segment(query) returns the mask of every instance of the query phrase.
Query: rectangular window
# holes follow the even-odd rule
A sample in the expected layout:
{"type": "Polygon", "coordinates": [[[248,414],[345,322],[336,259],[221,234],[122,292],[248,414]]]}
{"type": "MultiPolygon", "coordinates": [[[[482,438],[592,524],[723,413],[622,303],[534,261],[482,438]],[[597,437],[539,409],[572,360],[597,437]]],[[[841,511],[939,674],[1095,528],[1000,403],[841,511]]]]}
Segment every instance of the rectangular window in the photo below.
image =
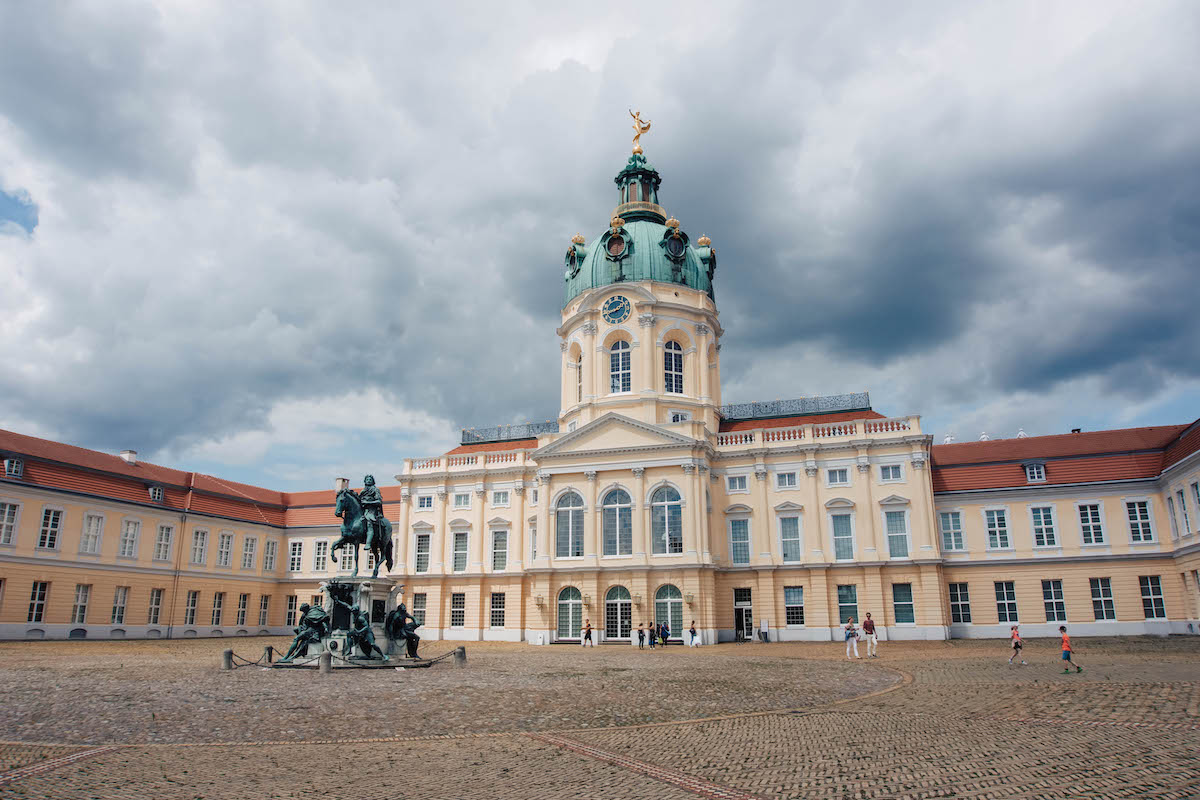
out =
{"type": "Polygon", "coordinates": [[[1007,523],[1007,515],[1005,510],[985,510],[985,517],[988,539],[988,549],[1010,549],[1010,542],[1007,523]]]}
{"type": "Polygon", "coordinates": [[[797,562],[802,561],[803,555],[800,528],[800,521],[798,516],[785,516],[779,518],[782,556],[785,562],[797,562]]]}
{"type": "Polygon", "coordinates": [[[417,503],[418,510],[429,510],[433,508],[433,495],[422,495],[418,496],[417,503]]]}
{"type": "Polygon", "coordinates": [[[317,595],[310,595],[310,605],[314,607],[323,607],[324,596],[319,594],[317,595]]]}
{"type": "Polygon", "coordinates": [[[1180,532],[1176,515],[1173,498],[1167,495],[1166,499],[1166,503],[1171,526],[1172,536],[1173,539],[1178,539],[1180,536],[1180,532]]]}
{"type": "Polygon", "coordinates": [[[271,572],[275,570],[276,563],[278,544],[277,540],[266,540],[264,547],[264,551],[263,570],[267,572],[271,572]]]}
{"type": "Polygon", "coordinates": [[[170,559],[173,536],[173,526],[169,525],[159,525],[157,531],[153,556],[154,561],[167,561],[170,559]]]}
{"type": "Polygon", "coordinates": [[[12,545],[15,539],[16,525],[16,520],[19,506],[12,503],[0,503],[0,545],[12,545]]]}
{"type": "Polygon", "coordinates": [[[140,533],[141,522],[134,520],[123,520],[121,534],[119,542],[118,557],[133,558],[137,556],[137,546],[140,533]]]}
{"type": "Polygon", "coordinates": [[[537,505],[539,501],[539,490],[535,488],[531,490],[531,499],[530,501],[531,505],[537,505]]]}
{"type": "Polygon", "coordinates": [[[889,550],[889,557],[894,558],[907,558],[909,554],[909,544],[906,515],[906,511],[885,511],[885,519],[889,550]]]}
{"type": "Polygon", "coordinates": [[[161,613],[161,609],[164,592],[163,588],[152,588],[150,591],[147,620],[148,624],[155,625],[159,624],[161,613]]]}
{"type": "Polygon", "coordinates": [[[324,572],[327,570],[329,561],[329,541],[325,540],[319,540],[314,543],[313,558],[313,563],[312,568],[314,572],[324,572]]]}
{"type": "Polygon", "coordinates": [[[690,420],[691,416],[690,412],[671,410],[669,413],[670,422],[677,423],[690,420]]]}
{"type": "Polygon", "coordinates": [[[451,598],[451,627],[463,627],[465,624],[465,593],[452,593],[451,598]]]}
{"type": "Polygon", "coordinates": [[[491,593],[490,598],[490,627],[495,628],[503,628],[505,624],[505,593],[491,593]]]}
{"type": "Polygon", "coordinates": [[[847,468],[837,468],[835,469],[828,469],[826,473],[828,486],[849,486],[849,472],[847,468]]]}
{"type": "Polygon", "coordinates": [[[230,567],[232,563],[232,556],[234,537],[233,533],[229,532],[220,532],[218,540],[218,550],[216,566],[221,567],[230,567]]]}
{"type": "Polygon", "coordinates": [[[129,591],[129,587],[123,586],[118,586],[115,588],[111,619],[112,624],[123,624],[124,622],[129,591]]]}
{"type": "Polygon", "coordinates": [[[750,558],[749,519],[733,519],[729,521],[730,531],[730,551],[732,563],[736,565],[749,565],[750,558]]]}
{"type": "Polygon", "coordinates": [[[951,512],[940,512],[939,517],[939,524],[941,533],[943,550],[950,551],[960,551],[965,549],[965,545],[962,528],[961,513],[957,511],[951,512]]]}
{"type": "Polygon", "coordinates": [[[1051,579],[1041,581],[1043,594],[1046,622],[1057,622],[1066,621],[1065,604],[1062,581],[1057,579],[1051,579]]]}
{"type": "Polygon", "coordinates": [[[530,522],[529,527],[531,547],[531,561],[537,558],[537,527],[536,522],[530,522]]]}
{"type": "Polygon", "coordinates": [[[88,603],[90,597],[91,585],[76,585],[76,589],[74,603],[71,616],[71,622],[74,624],[82,624],[86,623],[86,618],[88,603]]]}
{"type": "Polygon", "coordinates": [[[260,604],[258,626],[267,626],[269,615],[269,606],[270,598],[267,594],[260,597],[260,604]]]}
{"type": "Polygon", "coordinates": [[[971,623],[971,616],[968,583],[949,583],[949,592],[951,619],[952,623],[971,623]]]}
{"type": "Polygon", "coordinates": [[[880,480],[883,482],[893,482],[902,480],[902,469],[901,465],[882,465],[880,468],[880,480]]]}
{"type": "Polygon", "coordinates": [[[1126,505],[1130,528],[1131,542],[1146,542],[1153,541],[1153,535],[1148,505],[1148,501],[1128,501],[1126,505]]]}
{"type": "MultiPolygon", "coordinates": [[[[1190,484],[1193,496],[1193,502],[1197,510],[1198,515],[1200,515],[1200,482],[1194,482],[1190,484]]],[[[0,518],[0,528],[2,528],[2,518],[0,518]]]]}
{"type": "Polygon", "coordinates": [[[453,546],[453,571],[458,572],[466,571],[467,567],[469,533],[460,531],[454,533],[453,546]]]}
{"type": "Polygon", "coordinates": [[[296,625],[297,614],[298,610],[298,598],[293,595],[287,597],[287,625],[292,626],[296,625]]]}
{"type": "Polygon", "coordinates": [[[854,547],[852,523],[850,514],[834,514],[830,516],[834,546],[835,560],[842,561],[852,561],[854,557],[854,547]]]}
{"type": "Polygon", "coordinates": [[[1084,504],[1077,507],[1080,521],[1082,544],[1104,544],[1104,535],[1101,520],[1100,508],[1099,504],[1084,504]]]}
{"type": "Polygon", "coordinates": [[[455,509],[465,509],[470,508],[470,493],[456,493],[454,495],[453,504],[455,509]]]}
{"type": "Polygon", "coordinates": [[[1013,623],[1018,623],[1017,606],[1015,596],[1015,586],[1013,581],[998,581],[994,583],[998,614],[998,621],[1002,623],[1008,622],[1013,623]]]}
{"type": "Polygon", "coordinates": [[[195,619],[197,610],[199,591],[188,591],[185,608],[184,625],[191,625],[195,624],[195,619]]]}
{"type": "Polygon", "coordinates": [[[892,584],[893,594],[894,617],[896,624],[915,624],[915,607],[911,583],[892,584]]]}
{"type": "Polygon", "coordinates": [[[430,534],[422,533],[415,536],[415,571],[418,573],[424,573],[428,572],[430,564],[430,534]]]}
{"type": "Polygon", "coordinates": [[[1182,490],[1177,490],[1176,496],[1182,519],[1182,527],[1184,534],[1188,533],[1191,529],[1190,524],[1189,514],[1184,493],[1182,490]]]}
{"type": "Polygon", "coordinates": [[[93,554],[99,554],[104,517],[96,514],[85,514],[82,534],[79,549],[80,553],[93,554]]]}
{"type": "Polygon", "coordinates": [[[49,582],[33,582],[27,622],[37,622],[39,623],[43,621],[45,608],[48,592],[49,582]]]}
{"type": "Polygon", "coordinates": [[[1029,464],[1025,466],[1027,478],[1027,482],[1044,482],[1046,478],[1044,464],[1029,464]]]}
{"type": "Polygon", "coordinates": [[[794,472],[782,472],[776,474],[777,482],[777,488],[781,489],[794,488],[797,486],[797,474],[794,472]]]}
{"type": "Polygon", "coordinates": [[[1160,576],[1140,576],[1139,581],[1145,619],[1166,619],[1164,598],[1161,585],[1160,576]]]}
{"type": "Polygon", "coordinates": [[[495,571],[501,571],[506,569],[507,565],[507,544],[508,538],[507,531],[502,530],[492,531],[492,542],[493,546],[492,551],[492,569],[495,571]]]}
{"type": "Polygon", "coordinates": [[[196,529],[193,533],[193,538],[191,552],[191,564],[203,565],[206,563],[207,541],[208,531],[201,529],[196,529]]]}
{"type": "Polygon", "coordinates": [[[348,571],[353,569],[354,565],[354,560],[358,547],[357,545],[344,545],[340,551],[340,559],[339,568],[343,571],[348,571]]]}
{"type": "Polygon", "coordinates": [[[215,626],[222,624],[221,623],[225,592],[216,592],[214,595],[211,619],[211,624],[215,626]]]}
{"type": "Polygon", "coordinates": [[[803,587],[784,587],[785,613],[785,623],[790,626],[805,625],[804,610],[803,587]]]}
{"type": "Polygon", "coordinates": [[[1034,545],[1038,547],[1048,547],[1057,545],[1057,541],[1053,518],[1053,506],[1031,507],[1034,541],[1034,545]]]}
{"type": "Polygon", "coordinates": [[[424,625],[426,620],[427,595],[423,593],[415,593],[412,598],[412,607],[410,610],[413,617],[420,625],[424,625]]]}
{"type": "Polygon", "coordinates": [[[54,509],[44,509],[41,528],[37,545],[39,549],[57,549],[63,511],[54,509]]]}
{"type": "Polygon", "coordinates": [[[303,541],[292,541],[289,546],[289,564],[288,568],[290,572],[299,572],[302,568],[303,541]]]}
{"type": "Polygon", "coordinates": [[[243,593],[239,595],[236,619],[236,625],[243,626],[246,624],[246,617],[249,601],[249,594],[243,593]]]}
{"type": "Polygon", "coordinates": [[[19,459],[9,458],[4,460],[5,477],[18,478],[22,477],[23,469],[23,462],[19,459]]]}
{"type": "Polygon", "coordinates": [[[857,601],[857,594],[856,585],[838,585],[837,590],[839,613],[839,620],[840,624],[844,624],[852,618],[858,620],[857,601]]]}
{"type": "Polygon", "coordinates": [[[1115,604],[1111,584],[1111,578],[1089,578],[1094,612],[1095,621],[1115,620],[1115,604]]]}
{"type": "Polygon", "coordinates": [[[747,476],[742,475],[740,476],[727,476],[727,491],[732,492],[743,492],[747,490],[747,476]]]}
{"type": "Polygon", "coordinates": [[[494,491],[492,495],[492,506],[505,506],[509,505],[509,491],[494,491]]]}

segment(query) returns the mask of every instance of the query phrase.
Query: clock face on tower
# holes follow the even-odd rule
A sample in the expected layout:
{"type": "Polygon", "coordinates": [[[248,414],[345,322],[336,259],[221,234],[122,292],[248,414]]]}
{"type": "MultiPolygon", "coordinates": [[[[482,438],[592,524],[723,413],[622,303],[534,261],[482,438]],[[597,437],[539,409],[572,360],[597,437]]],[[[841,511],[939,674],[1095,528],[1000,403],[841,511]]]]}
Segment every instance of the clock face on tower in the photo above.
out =
{"type": "Polygon", "coordinates": [[[604,304],[602,308],[602,316],[605,321],[611,324],[618,324],[625,321],[629,316],[631,312],[631,304],[629,300],[623,296],[617,295],[608,299],[604,304]]]}

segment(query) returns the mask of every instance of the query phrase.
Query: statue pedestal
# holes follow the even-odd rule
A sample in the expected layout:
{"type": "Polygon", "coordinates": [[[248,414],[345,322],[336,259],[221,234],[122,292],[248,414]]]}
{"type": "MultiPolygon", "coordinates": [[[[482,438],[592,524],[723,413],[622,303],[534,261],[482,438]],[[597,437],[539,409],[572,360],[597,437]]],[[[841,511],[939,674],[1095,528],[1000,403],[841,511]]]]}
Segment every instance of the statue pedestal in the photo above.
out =
{"type": "MultiPolygon", "coordinates": [[[[331,629],[329,636],[322,640],[322,647],[345,659],[366,660],[356,646],[353,653],[346,652],[349,645],[349,633],[352,626],[351,612],[344,604],[357,605],[369,618],[376,645],[383,651],[388,652],[384,624],[388,613],[395,608],[396,597],[403,588],[393,577],[381,577],[358,576],[331,579],[320,584],[319,589],[323,596],[323,606],[330,615],[331,629]]],[[[373,661],[382,661],[376,656],[373,661]]]]}

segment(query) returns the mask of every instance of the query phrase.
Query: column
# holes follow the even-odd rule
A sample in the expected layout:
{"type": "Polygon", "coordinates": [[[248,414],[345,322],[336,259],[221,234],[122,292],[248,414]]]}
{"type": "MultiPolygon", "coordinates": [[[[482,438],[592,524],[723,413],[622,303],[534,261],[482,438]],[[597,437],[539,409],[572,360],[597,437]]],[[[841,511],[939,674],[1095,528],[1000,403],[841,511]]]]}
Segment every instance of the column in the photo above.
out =
{"type": "MultiPolygon", "coordinates": [[[[805,474],[808,487],[808,499],[802,518],[802,543],[808,547],[811,560],[818,563],[827,562],[823,548],[828,544],[832,549],[832,543],[827,538],[829,534],[825,529],[825,510],[819,503],[819,469],[815,459],[816,451],[805,451],[804,455],[806,459],[805,474]]],[[[808,425],[803,435],[811,442],[812,426],[808,425]]]]}
{"type": "Polygon", "coordinates": [[[568,354],[569,348],[569,342],[564,339],[560,344],[561,357],[560,380],[560,410],[566,410],[575,404],[576,375],[574,366],[568,354]]]}
{"type": "Polygon", "coordinates": [[[603,380],[603,370],[606,363],[602,349],[597,342],[598,326],[593,322],[589,322],[580,327],[584,335],[584,350],[591,362],[591,369],[586,370],[585,377],[585,398],[598,399],[607,393],[603,380]]]}
{"type": "Polygon", "coordinates": [[[402,575],[408,573],[408,552],[410,535],[409,526],[411,503],[411,493],[409,487],[402,487],[397,527],[393,532],[393,557],[395,565],[389,574],[402,575]]]}
{"type": "Polygon", "coordinates": [[[468,570],[472,572],[484,572],[483,563],[487,549],[490,545],[485,544],[490,532],[485,528],[485,508],[487,491],[481,483],[474,490],[476,506],[474,516],[474,535],[470,537],[470,544],[468,570]]]}
{"type": "Polygon", "coordinates": [[[447,489],[444,485],[436,488],[436,512],[437,526],[431,541],[431,555],[433,562],[430,571],[434,573],[446,573],[446,564],[451,564],[451,552],[452,544],[448,529],[447,510],[447,489]]]}
{"type": "Polygon", "coordinates": [[[686,560],[694,562],[699,560],[699,533],[698,514],[703,506],[703,498],[699,486],[699,472],[694,463],[686,463],[681,466],[685,476],[686,496],[691,513],[684,515],[683,524],[684,541],[683,548],[686,560]]]}
{"type": "Polygon", "coordinates": [[[880,508],[878,504],[867,449],[861,448],[857,457],[856,496],[859,500],[856,518],[856,534],[859,538],[859,560],[874,561],[889,558],[886,541],[880,549],[880,508]]]}
{"type": "Polygon", "coordinates": [[[701,402],[711,402],[710,378],[708,364],[708,336],[711,328],[702,323],[697,323],[695,327],[697,335],[697,342],[695,360],[697,366],[699,398],[701,402]]]}
{"type": "Polygon", "coordinates": [[[539,488],[539,504],[537,530],[538,538],[538,555],[532,566],[546,568],[550,567],[550,557],[553,552],[554,538],[551,522],[552,516],[550,507],[552,502],[551,493],[550,474],[538,472],[537,477],[539,488]]]}
{"type": "Polygon", "coordinates": [[[661,363],[659,356],[659,348],[655,346],[654,326],[657,318],[652,314],[646,313],[640,315],[638,320],[641,331],[640,341],[645,342],[646,346],[640,349],[641,394],[656,394],[655,371],[656,361],[661,363]]]}
{"type": "Polygon", "coordinates": [[[767,480],[768,474],[765,464],[758,462],[755,466],[755,488],[752,501],[755,507],[751,516],[752,563],[761,564],[777,564],[775,549],[772,545],[772,540],[778,538],[771,535],[767,480]]]}
{"type": "Polygon", "coordinates": [[[646,500],[646,491],[644,475],[645,469],[639,466],[631,469],[634,480],[634,495],[632,499],[632,531],[634,564],[644,564],[648,562],[649,546],[649,504],[646,500]]]}
{"type": "Polygon", "coordinates": [[[509,569],[513,571],[523,571],[525,560],[525,546],[527,522],[525,518],[525,487],[522,479],[513,489],[513,497],[512,506],[514,515],[509,546],[509,569]]]}
{"type": "Polygon", "coordinates": [[[709,466],[700,463],[697,467],[698,473],[697,480],[698,488],[697,495],[699,499],[697,506],[697,535],[699,542],[699,551],[700,563],[712,564],[710,540],[708,500],[709,474],[709,466]]]}
{"type": "Polygon", "coordinates": [[[925,558],[936,557],[938,549],[935,545],[935,535],[934,531],[937,521],[933,500],[933,494],[930,472],[925,469],[926,461],[925,451],[921,450],[912,454],[910,458],[911,473],[909,484],[921,487],[918,496],[911,498],[912,509],[910,517],[911,535],[915,552],[912,556],[925,558]]]}
{"type": "Polygon", "coordinates": [[[584,550],[585,562],[594,565],[598,564],[599,546],[598,530],[600,526],[597,503],[597,471],[589,470],[584,473],[587,483],[587,489],[585,501],[587,505],[587,511],[584,516],[584,550]]]}

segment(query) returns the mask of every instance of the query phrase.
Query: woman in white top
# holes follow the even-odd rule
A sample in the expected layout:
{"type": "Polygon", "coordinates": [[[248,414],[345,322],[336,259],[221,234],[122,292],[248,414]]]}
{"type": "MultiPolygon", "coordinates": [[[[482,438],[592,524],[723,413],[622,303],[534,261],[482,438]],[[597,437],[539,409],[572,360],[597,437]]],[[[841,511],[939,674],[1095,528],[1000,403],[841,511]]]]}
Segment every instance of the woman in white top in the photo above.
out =
{"type": "Polygon", "coordinates": [[[851,659],[851,650],[853,647],[853,656],[856,660],[860,658],[857,647],[858,635],[854,620],[851,616],[844,627],[844,633],[846,641],[846,655],[847,659],[851,659]]]}

